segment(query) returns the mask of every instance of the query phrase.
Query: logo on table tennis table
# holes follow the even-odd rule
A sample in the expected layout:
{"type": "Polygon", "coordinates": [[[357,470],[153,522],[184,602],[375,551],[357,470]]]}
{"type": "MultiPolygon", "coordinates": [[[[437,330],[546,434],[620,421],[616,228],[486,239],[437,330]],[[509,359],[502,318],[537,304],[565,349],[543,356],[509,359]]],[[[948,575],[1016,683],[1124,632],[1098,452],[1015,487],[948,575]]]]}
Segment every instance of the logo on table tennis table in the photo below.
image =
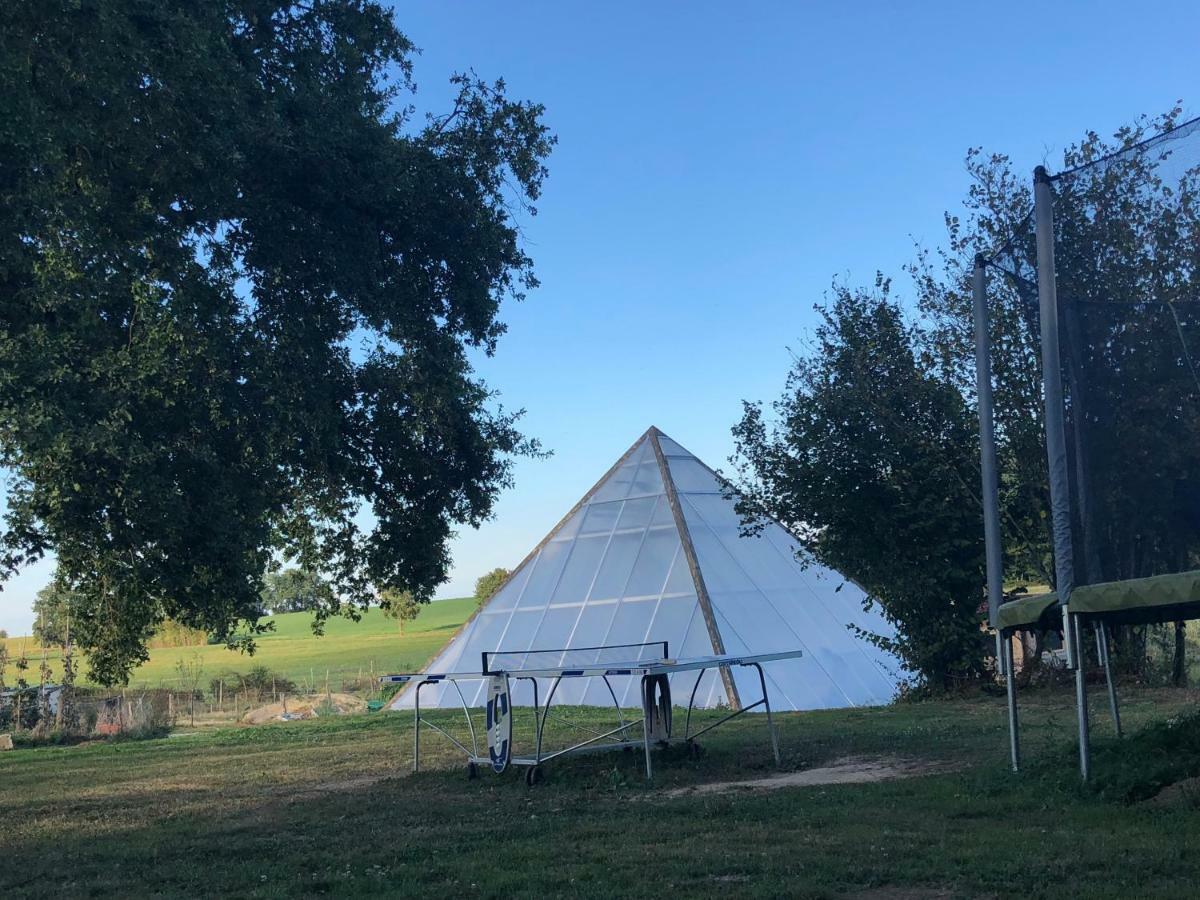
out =
{"type": "Polygon", "coordinates": [[[512,753],[512,719],[508,679],[506,675],[495,675],[490,678],[486,711],[486,719],[489,756],[493,770],[497,773],[502,773],[509,763],[512,753]]]}

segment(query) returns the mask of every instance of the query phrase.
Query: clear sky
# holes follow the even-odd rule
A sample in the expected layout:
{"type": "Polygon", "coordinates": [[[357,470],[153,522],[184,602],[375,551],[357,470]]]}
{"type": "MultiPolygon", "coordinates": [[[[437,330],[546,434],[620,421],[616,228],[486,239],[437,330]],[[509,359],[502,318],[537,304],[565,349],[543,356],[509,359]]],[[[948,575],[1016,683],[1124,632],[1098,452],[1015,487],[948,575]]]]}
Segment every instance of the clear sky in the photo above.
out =
{"type": "MultiPolygon", "coordinates": [[[[725,466],[742,399],[773,399],[781,389],[793,347],[814,324],[813,308],[834,278],[867,284],[878,269],[899,277],[916,241],[935,246],[943,237],[943,212],[956,208],[968,185],[962,158],[970,145],[1007,153],[1024,170],[1049,160],[1089,128],[1106,134],[1141,113],[1160,113],[1182,98],[1188,115],[1200,114],[1200,71],[1195,64],[1200,8],[1193,3],[941,3],[513,2],[398,1],[398,24],[423,51],[415,63],[421,108],[447,108],[447,75],[470,67],[487,79],[504,76],[512,96],[543,102],[558,140],[538,217],[523,224],[542,285],[525,303],[503,309],[510,332],[478,370],[510,408],[527,408],[524,428],[556,454],[548,461],[522,461],[491,522],[455,540],[453,576],[441,596],[470,594],[474,578],[496,565],[514,566],[648,425],[655,424],[714,467],[725,466]]],[[[0,625],[15,634],[28,629],[30,600],[51,574],[45,562],[16,578],[0,595],[0,625]]]]}

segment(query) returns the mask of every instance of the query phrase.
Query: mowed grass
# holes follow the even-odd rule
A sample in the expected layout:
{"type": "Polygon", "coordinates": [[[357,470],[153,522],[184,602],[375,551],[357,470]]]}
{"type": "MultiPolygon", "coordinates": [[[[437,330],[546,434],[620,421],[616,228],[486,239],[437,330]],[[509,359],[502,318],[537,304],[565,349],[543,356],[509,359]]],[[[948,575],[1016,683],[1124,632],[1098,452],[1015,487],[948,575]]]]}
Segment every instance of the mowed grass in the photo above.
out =
{"type": "MultiPolygon", "coordinates": [[[[329,619],[320,638],[311,633],[311,613],[292,613],[269,617],[276,630],[259,638],[257,651],[251,656],[216,645],[150,649],[150,660],[133,672],[130,686],[178,686],[177,662],[199,660],[203,667],[202,683],[206,687],[209,679],[262,666],[298,682],[314,683],[319,690],[324,688],[326,672],[330,672],[331,688],[337,690],[340,679],[396,671],[418,670],[427,664],[476,608],[472,597],[433,602],[424,608],[414,621],[405,623],[404,634],[400,636],[396,622],[377,609],[367,610],[358,622],[343,618],[329,619]]],[[[33,638],[7,638],[10,659],[8,681],[15,681],[11,659],[24,650],[31,662],[25,678],[36,683],[42,653],[33,638]]],[[[61,674],[60,652],[57,648],[47,652],[54,679],[61,674]]],[[[82,667],[84,680],[88,679],[86,661],[82,667]]]]}
{"type": "MultiPolygon", "coordinates": [[[[1118,744],[1095,702],[1097,790],[1080,787],[1075,770],[1070,692],[1038,693],[1023,704],[1023,734],[1030,764],[1020,776],[1008,772],[1003,702],[992,697],[779,716],[785,769],[803,769],[848,756],[897,757],[954,765],[956,770],[891,782],[703,795],[667,791],[708,781],[763,776],[773,771],[762,716],[747,716],[705,736],[700,759],[675,751],[657,754],[655,784],[644,784],[640,752],[598,754],[550,763],[545,784],[527,789],[519,770],[469,781],[446,743],[427,731],[428,769],[411,776],[411,719],[401,712],[226,730],[153,741],[26,749],[0,755],[0,896],[167,896],[626,897],[695,896],[915,898],[920,897],[1194,897],[1200,880],[1200,818],[1193,804],[1126,804],[1103,789],[1105,772],[1127,771],[1147,749],[1137,730],[1196,706],[1195,692],[1143,691],[1129,696],[1123,712],[1132,736],[1118,744]]],[[[575,709],[563,713],[596,727],[608,721],[604,711],[575,709]]]]}

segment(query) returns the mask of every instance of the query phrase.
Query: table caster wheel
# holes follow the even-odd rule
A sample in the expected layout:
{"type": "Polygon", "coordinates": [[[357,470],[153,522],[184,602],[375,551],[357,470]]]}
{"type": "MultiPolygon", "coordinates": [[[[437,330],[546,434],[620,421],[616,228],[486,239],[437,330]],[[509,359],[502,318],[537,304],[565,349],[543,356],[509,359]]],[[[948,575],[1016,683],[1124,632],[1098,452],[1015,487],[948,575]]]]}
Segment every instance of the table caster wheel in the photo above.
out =
{"type": "Polygon", "coordinates": [[[477,764],[473,762],[469,762],[466,767],[466,772],[468,780],[476,780],[479,776],[479,772],[477,764]]]}
{"type": "Polygon", "coordinates": [[[692,758],[698,758],[704,755],[704,749],[700,744],[694,741],[687,741],[687,755],[692,758]]]}
{"type": "Polygon", "coordinates": [[[543,771],[540,766],[535,765],[527,769],[525,778],[527,786],[531,787],[541,783],[544,779],[543,771]]]}

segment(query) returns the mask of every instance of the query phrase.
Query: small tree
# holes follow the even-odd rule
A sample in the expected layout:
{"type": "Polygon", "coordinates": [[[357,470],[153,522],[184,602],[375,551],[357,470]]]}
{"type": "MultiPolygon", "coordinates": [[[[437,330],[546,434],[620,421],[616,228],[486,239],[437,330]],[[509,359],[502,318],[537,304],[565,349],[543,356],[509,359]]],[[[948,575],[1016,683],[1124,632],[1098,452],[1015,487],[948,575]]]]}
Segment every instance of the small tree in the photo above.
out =
{"type": "Polygon", "coordinates": [[[830,306],[819,310],[823,318],[812,351],[796,361],[783,396],[774,404],[775,422],[768,422],[760,406],[749,403],[735,433],[744,497],[738,508],[750,518],[765,512],[805,540],[808,554],[858,582],[898,628],[895,638],[867,634],[867,638],[897,654],[932,687],[947,685],[982,673],[981,604],[984,583],[975,427],[965,398],[920,354],[921,334],[906,324],[882,277],[873,292],[837,288],[830,306]]]}
{"type": "Polygon", "coordinates": [[[7,640],[9,636],[6,629],[0,628],[0,640],[7,640]]]}
{"type": "Polygon", "coordinates": [[[404,635],[404,623],[415,619],[420,613],[422,605],[410,591],[400,591],[393,588],[385,588],[380,593],[380,605],[384,615],[397,621],[400,635],[404,635]]]}
{"type": "Polygon", "coordinates": [[[188,660],[181,657],[174,663],[179,682],[188,692],[189,724],[194,727],[194,701],[200,685],[204,670],[203,660],[199,652],[193,652],[188,660]]]}
{"type": "Polygon", "coordinates": [[[72,605],[77,603],[77,597],[75,593],[63,587],[55,580],[38,592],[33,605],[33,611],[36,617],[33,628],[34,635],[42,646],[64,646],[67,639],[68,622],[72,605]]]}
{"type": "Polygon", "coordinates": [[[476,582],[474,597],[478,605],[485,604],[510,575],[510,571],[501,567],[497,567],[479,578],[476,582]]]}

